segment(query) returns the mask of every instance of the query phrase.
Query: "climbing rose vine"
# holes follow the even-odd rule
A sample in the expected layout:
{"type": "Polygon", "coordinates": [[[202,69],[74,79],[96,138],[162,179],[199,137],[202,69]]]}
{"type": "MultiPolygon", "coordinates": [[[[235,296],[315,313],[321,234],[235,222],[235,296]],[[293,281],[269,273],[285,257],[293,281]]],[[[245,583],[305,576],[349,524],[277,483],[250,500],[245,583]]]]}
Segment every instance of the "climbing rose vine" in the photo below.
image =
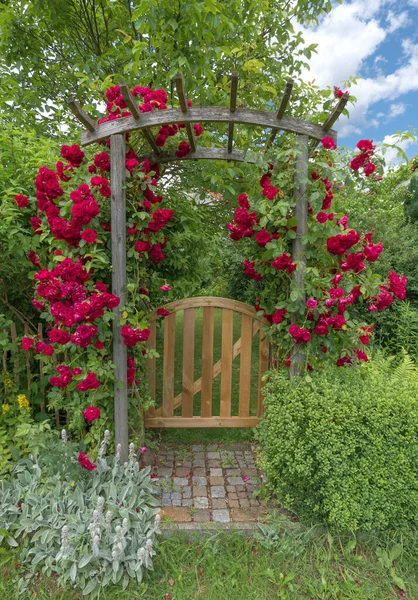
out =
{"type": "MultiPolygon", "coordinates": [[[[333,170],[332,152],[337,148],[333,138],[325,137],[309,166],[308,197],[308,233],[306,237],[306,270],[301,262],[292,257],[292,245],[297,233],[297,220],[294,215],[294,197],[289,194],[295,175],[295,147],[277,153],[275,163],[269,163],[268,170],[260,179],[259,194],[253,192],[251,199],[246,192],[240,194],[233,221],[228,224],[231,239],[243,244],[250,256],[243,262],[244,274],[256,281],[259,292],[256,308],[269,324],[269,331],[275,354],[275,364],[291,364],[292,347],[302,347],[306,358],[306,369],[311,370],[330,360],[341,366],[369,360],[361,346],[368,346],[374,326],[358,320],[359,307],[364,306],[369,312],[385,310],[396,300],[404,300],[406,293],[406,278],[391,271],[383,282],[371,269],[384,249],[382,244],[374,242],[372,231],[362,234],[351,228],[346,215],[332,212],[334,186],[339,186],[338,175],[333,170]],[[306,293],[301,293],[295,282],[295,277],[302,268],[305,273],[306,293]]],[[[375,173],[376,166],[372,161],[374,146],[370,140],[362,140],[356,145],[360,152],[350,163],[351,170],[358,172],[361,167],[365,177],[380,180],[381,176],[375,173]]]]}
{"type": "MultiPolygon", "coordinates": [[[[130,298],[125,307],[120,307],[120,298],[109,292],[110,258],[110,139],[100,145],[99,151],[90,157],[76,144],[62,146],[59,159],[53,168],[41,166],[34,182],[35,198],[29,198],[19,193],[15,198],[16,205],[23,210],[27,210],[34,236],[40,237],[42,251],[40,256],[32,249],[27,256],[36,269],[33,305],[47,322],[46,339],[26,336],[22,341],[22,349],[36,353],[49,367],[49,402],[51,407],[69,411],[73,423],[81,427],[86,423],[92,425],[111,413],[113,402],[113,368],[111,360],[111,323],[114,308],[123,309],[121,324],[122,340],[128,348],[127,375],[129,384],[133,389],[141,385],[141,376],[148,353],[146,343],[150,335],[147,316],[154,306],[149,298],[149,277],[165,259],[169,236],[166,232],[175,215],[173,210],[163,207],[163,197],[159,190],[160,166],[140,159],[130,141],[132,135],[126,134],[127,203],[128,269],[134,282],[128,285],[130,298]]],[[[131,90],[141,112],[163,111],[168,108],[166,91],[136,86],[131,90]]],[[[98,123],[121,119],[131,115],[117,85],[106,90],[107,114],[98,123]]],[[[174,123],[160,127],[155,140],[156,146],[163,147],[182,134],[184,123],[174,123]]],[[[191,152],[188,142],[181,138],[172,148],[180,158],[191,152]]],[[[167,295],[172,286],[160,278],[159,290],[167,295]]],[[[79,460],[84,469],[95,468],[81,454],[79,460]]],[[[194,124],[194,134],[199,137],[203,132],[202,125],[194,124]]],[[[138,397],[147,399],[145,385],[138,397]]],[[[162,318],[170,313],[165,309],[158,312],[162,318]]]]}

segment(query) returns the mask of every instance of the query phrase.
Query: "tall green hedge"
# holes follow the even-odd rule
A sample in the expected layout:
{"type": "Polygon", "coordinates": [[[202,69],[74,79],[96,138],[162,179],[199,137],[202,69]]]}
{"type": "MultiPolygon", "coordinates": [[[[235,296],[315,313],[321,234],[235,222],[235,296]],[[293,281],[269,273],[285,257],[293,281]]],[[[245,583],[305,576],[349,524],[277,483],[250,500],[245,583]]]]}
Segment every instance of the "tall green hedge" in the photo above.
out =
{"type": "Polygon", "coordinates": [[[418,526],[418,377],[415,370],[399,367],[395,373],[372,364],[362,368],[331,368],[325,372],[313,374],[311,383],[303,379],[290,382],[286,373],[271,372],[266,387],[266,416],[258,428],[257,435],[263,450],[263,465],[269,484],[285,507],[310,520],[320,521],[343,530],[396,528],[418,526]]]}

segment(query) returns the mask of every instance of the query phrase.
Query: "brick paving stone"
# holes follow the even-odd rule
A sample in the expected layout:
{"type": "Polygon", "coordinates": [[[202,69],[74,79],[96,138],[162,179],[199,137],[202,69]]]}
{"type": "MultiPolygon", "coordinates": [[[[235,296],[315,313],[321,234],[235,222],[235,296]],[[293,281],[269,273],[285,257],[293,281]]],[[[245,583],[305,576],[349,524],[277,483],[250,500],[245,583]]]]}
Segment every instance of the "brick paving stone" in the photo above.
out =
{"type": "Polygon", "coordinates": [[[244,476],[253,477],[257,477],[257,469],[251,468],[246,468],[242,470],[242,475],[244,476]]]}
{"type": "Polygon", "coordinates": [[[208,466],[211,468],[220,468],[221,466],[221,461],[218,459],[212,459],[208,460],[208,466]]]}
{"type": "Polygon", "coordinates": [[[159,467],[158,472],[159,479],[160,478],[168,478],[172,476],[173,469],[172,468],[164,467],[159,467]]]}
{"type": "Polygon", "coordinates": [[[163,507],[166,506],[171,506],[171,500],[170,495],[163,495],[162,499],[161,504],[163,507]]]}
{"type": "Polygon", "coordinates": [[[250,506],[258,506],[260,505],[258,500],[254,499],[250,499],[250,506]]]}
{"type": "Polygon", "coordinates": [[[230,515],[228,510],[213,510],[213,521],[225,523],[230,521],[231,520],[230,515]]]}
{"type": "Polygon", "coordinates": [[[201,459],[205,460],[205,454],[202,450],[202,452],[195,452],[194,455],[194,460],[201,459]]]}
{"type": "Polygon", "coordinates": [[[241,476],[241,471],[238,469],[234,469],[228,468],[230,469],[226,469],[226,476],[229,477],[239,477],[242,481],[241,476]]]}
{"type": "Polygon", "coordinates": [[[183,467],[188,469],[190,471],[191,466],[192,468],[192,464],[191,460],[186,460],[188,461],[183,461],[182,465],[183,467]]]}
{"type": "Polygon", "coordinates": [[[209,454],[209,452],[218,451],[219,449],[217,444],[208,444],[206,448],[206,450],[209,454]]]}
{"type": "Polygon", "coordinates": [[[191,486],[186,486],[182,488],[183,499],[184,498],[191,498],[192,494],[192,490],[191,486]]]}
{"type": "Polygon", "coordinates": [[[213,477],[222,477],[223,475],[223,473],[222,468],[211,468],[210,471],[210,476],[213,477]]]}
{"type": "Polygon", "coordinates": [[[204,446],[202,445],[192,445],[192,448],[193,452],[203,452],[204,450],[204,446]]]}
{"type": "Polygon", "coordinates": [[[180,467],[176,469],[175,473],[176,477],[184,477],[189,474],[190,470],[189,468],[181,467],[180,467]]]}
{"type": "Polygon", "coordinates": [[[211,494],[212,498],[223,498],[226,496],[225,489],[223,486],[211,486],[210,491],[211,489],[211,494]]]}
{"type": "Polygon", "coordinates": [[[239,508],[239,501],[237,500],[229,500],[229,502],[228,503],[230,508],[239,508]]]}
{"type": "Polygon", "coordinates": [[[210,513],[209,509],[199,509],[194,512],[193,516],[193,520],[196,522],[208,522],[210,519],[210,513]]]}
{"type": "Polygon", "coordinates": [[[228,492],[228,498],[232,500],[237,500],[238,498],[238,494],[234,492],[228,492]]]}
{"type": "Polygon", "coordinates": [[[243,483],[242,478],[243,477],[230,476],[232,477],[227,477],[227,480],[230,485],[239,486],[243,483]]]}
{"type": "Polygon", "coordinates": [[[183,477],[174,477],[173,480],[173,484],[180,487],[182,486],[186,486],[188,485],[189,481],[187,478],[183,477]]]}
{"type": "Polygon", "coordinates": [[[194,475],[192,478],[193,484],[197,486],[206,486],[207,484],[207,479],[206,477],[198,476],[194,475]]]}
{"type": "Polygon", "coordinates": [[[172,506],[181,506],[182,497],[183,496],[179,493],[176,492],[171,494],[171,498],[172,506]]]}
{"type": "Polygon", "coordinates": [[[239,492],[246,491],[246,489],[245,485],[243,485],[242,479],[241,481],[242,485],[238,485],[237,483],[236,487],[236,491],[239,492]]]}
{"type": "Polygon", "coordinates": [[[238,498],[241,499],[248,499],[248,495],[245,491],[243,492],[238,492],[238,498]]]}
{"type": "Polygon", "coordinates": [[[204,467],[205,465],[205,460],[203,459],[199,459],[197,460],[193,460],[193,467],[204,467]]]}
{"type": "Polygon", "coordinates": [[[227,492],[236,492],[236,486],[231,485],[228,485],[226,486],[227,492]]]}
{"type": "Polygon", "coordinates": [[[225,481],[223,477],[211,477],[213,476],[209,477],[209,481],[211,486],[219,486],[219,485],[223,486],[225,483],[225,481]]]}
{"type": "Polygon", "coordinates": [[[183,499],[182,502],[182,506],[184,506],[191,507],[193,502],[191,498],[187,499],[183,499]]]}
{"type": "Polygon", "coordinates": [[[194,497],[194,506],[199,509],[205,509],[209,507],[209,502],[207,496],[202,496],[198,497],[194,497]]]}
{"type": "Polygon", "coordinates": [[[213,499],[212,502],[212,508],[215,509],[226,509],[228,506],[226,500],[222,499],[213,499]]]}
{"type": "Polygon", "coordinates": [[[258,513],[258,508],[231,508],[230,512],[231,514],[232,521],[236,522],[257,521],[258,513]]]}
{"type": "Polygon", "coordinates": [[[247,499],[240,499],[239,502],[240,502],[240,506],[243,507],[249,507],[250,505],[249,500],[247,499]]]}
{"type": "Polygon", "coordinates": [[[198,467],[193,469],[193,475],[196,476],[203,476],[203,478],[206,474],[206,469],[203,467],[198,467]]]}
{"type": "Polygon", "coordinates": [[[221,457],[219,452],[207,452],[207,458],[210,460],[216,459],[220,459],[221,457]]]}
{"type": "Polygon", "coordinates": [[[192,522],[192,517],[189,509],[184,507],[164,507],[161,511],[161,517],[166,520],[173,520],[176,522],[192,522]]]}
{"type": "Polygon", "coordinates": [[[207,488],[204,486],[194,486],[193,489],[193,495],[194,497],[201,496],[207,496],[207,488]]]}

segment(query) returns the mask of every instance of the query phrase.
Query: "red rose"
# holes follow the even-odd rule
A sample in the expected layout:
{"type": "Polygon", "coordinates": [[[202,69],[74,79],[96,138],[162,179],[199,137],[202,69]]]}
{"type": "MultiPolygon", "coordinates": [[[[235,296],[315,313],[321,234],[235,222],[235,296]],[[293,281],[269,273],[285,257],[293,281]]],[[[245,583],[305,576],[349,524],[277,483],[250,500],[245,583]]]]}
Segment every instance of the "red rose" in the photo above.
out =
{"type": "Polygon", "coordinates": [[[27,351],[31,349],[34,343],[34,340],[30,338],[26,337],[22,338],[21,346],[23,350],[27,351]]]}
{"type": "Polygon", "coordinates": [[[96,244],[97,242],[97,233],[95,230],[91,229],[85,229],[81,234],[81,239],[83,239],[87,243],[96,244]]]}
{"type": "Polygon", "coordinates": [[[193,125],[194,131],[195,131],[195,135],[198,137],[202,134],[203,130],[202,126],[199,124],[197,123],[193,125]]]}
{"type": "Polygon", "coordinates": [[[327,136],[320,141],[325,149],[336,149],[337,147],[334,140],[331,137],[327,136]]]}
{"type": "Polygon", "coordinates": [[[95,463],[92,463],[84,453],[80,453],[78,457],[78,461],[83,469],[85,469],[89,471],[94,471],[97,467],[95,463]]]}
{"type": "Polygon", "coordinates": [[[255,240],[259,246],[263,248],[265,247],[267,243],[271,241],[271,236],[268,231],[264,228],[263,228],[256,234],[255,239],[255,240]]]}
{"type": "Polygon", "coordinates": [[[90,406],[83,410],[82,415],[87,422],[88,423],[90,423],[100,418],[101,414],[101,410],[96,407],[90,406]]]}
{"type": "Polygon", "coordinates": [[[366,177],[368,177],[375,171],[376,167],[376,166],[374,163],[370,162],[365,166],[364,171],[364,173],[366,177]]]}
{"type": "Polygon", "coordinates": [[[89,391],[87,390],[97,389],[101,384],[97,379],[96,374],[92,372],[89,372],[83,380],[76,386],[78,390],[83,391],[89,391]]]}
{"type": "Polygon", "coordinates": [[[283,320],[287,311],[286,309],[279,309],[275,311],[272,316],[272,322],[276,324],[280,324],[283,320]]]}
{"type": "Polygon", "coordinates": [[[21,194],[14,196],[14,198],[15,202],[19,208],[25,208],[27,205],[28,207],[29,200],[25,195],[21,194]]]}

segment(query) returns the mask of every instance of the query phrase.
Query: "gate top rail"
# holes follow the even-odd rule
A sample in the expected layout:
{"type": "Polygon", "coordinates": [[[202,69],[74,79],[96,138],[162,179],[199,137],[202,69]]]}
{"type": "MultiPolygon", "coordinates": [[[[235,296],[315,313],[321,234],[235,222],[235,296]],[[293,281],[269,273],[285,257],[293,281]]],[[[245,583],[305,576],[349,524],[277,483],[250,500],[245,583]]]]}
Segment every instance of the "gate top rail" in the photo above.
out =
{"type": "MultiPolygon", "coordinates": [[[[205,296],[198,296],[174,301],[164,305],[164,308],[169,309],[173,312],[191,308],[209,307],[229,309],[242,314],[245,314],[267,325],[267,321],[261,316],[257,315],[257,311],[252,307],[240,301],[230,299],[221,297],[205,296]]],[[[151,322],[157,320],[159,317],[156,311],[152,312],[150,318],[151,322]]]]}

